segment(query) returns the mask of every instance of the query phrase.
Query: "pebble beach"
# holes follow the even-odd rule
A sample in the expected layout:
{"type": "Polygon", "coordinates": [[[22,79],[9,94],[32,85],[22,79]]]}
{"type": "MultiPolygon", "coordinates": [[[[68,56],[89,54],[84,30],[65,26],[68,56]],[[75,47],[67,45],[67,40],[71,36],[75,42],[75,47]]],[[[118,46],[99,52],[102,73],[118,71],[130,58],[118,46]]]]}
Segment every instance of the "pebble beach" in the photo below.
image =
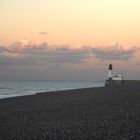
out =
{"type": "Polygon", "coordinates": [[[3,140],[139,140],[140,138],[140,84],[132,84],[134,85],[129,85],[106,87],[91,88],[68,90],[51,92],[43,93],[38,93],[34,95],[25,96],[9,98],[0,100],[0,139],[3,140]]]}

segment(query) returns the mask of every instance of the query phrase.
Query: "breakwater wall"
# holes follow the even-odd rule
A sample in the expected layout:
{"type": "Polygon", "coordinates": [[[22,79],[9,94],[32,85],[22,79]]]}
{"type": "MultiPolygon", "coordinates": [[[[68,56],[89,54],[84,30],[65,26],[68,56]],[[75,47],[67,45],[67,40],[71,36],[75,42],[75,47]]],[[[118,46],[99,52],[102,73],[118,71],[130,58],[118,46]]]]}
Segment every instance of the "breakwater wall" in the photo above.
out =
{"type": "Polygon", "coordinates": [[[140,84],[140,80],[111,80],[109,79],[105,81],[105,86],[109,86],[118,85],[127,85],[132,84],[130,85],[135,84],[140,84]]]}

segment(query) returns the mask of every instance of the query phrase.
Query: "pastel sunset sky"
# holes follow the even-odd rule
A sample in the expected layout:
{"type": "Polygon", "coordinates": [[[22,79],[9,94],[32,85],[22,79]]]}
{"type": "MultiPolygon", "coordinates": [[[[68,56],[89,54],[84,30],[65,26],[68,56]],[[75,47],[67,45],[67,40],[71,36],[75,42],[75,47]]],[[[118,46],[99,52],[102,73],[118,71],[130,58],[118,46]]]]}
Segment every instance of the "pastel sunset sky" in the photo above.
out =
{"type": "Polygon", "coordinates": [[[0,0],[0,80],[65,80],[88,81],[105,80],[107,77],[108,64],[112,63],[114,68],[113,72],[114,74],[119,72],[123,73],[126,79],[140,79],[140,4],[140,0],[0,0]]]}

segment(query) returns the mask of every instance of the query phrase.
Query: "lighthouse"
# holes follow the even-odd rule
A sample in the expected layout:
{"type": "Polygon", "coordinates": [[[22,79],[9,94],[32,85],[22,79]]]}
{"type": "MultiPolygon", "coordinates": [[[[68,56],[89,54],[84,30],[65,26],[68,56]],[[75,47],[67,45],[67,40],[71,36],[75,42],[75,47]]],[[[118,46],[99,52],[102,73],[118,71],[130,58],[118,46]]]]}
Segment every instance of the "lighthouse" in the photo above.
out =
{"type": "Polygon", "coordinates": [[[111,80],[112,80],[112,71],[113,67],[112,69],[112,64],[109,65],[108,74],[108,79],[111,80]]]}

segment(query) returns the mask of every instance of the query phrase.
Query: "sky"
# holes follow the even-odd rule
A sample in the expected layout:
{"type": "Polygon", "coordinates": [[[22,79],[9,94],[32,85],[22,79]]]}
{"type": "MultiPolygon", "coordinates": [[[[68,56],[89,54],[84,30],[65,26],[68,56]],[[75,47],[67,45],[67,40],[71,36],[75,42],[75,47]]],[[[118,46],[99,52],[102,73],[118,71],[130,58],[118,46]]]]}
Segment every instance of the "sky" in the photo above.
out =
{"type": "Polygon", "coordinates": [[[113,64],[113,75],[119,73],[123,73],[125,79],[140,79],[140,38],[139,40],[140,32],[140,0],[0,0],[0,76],[0,80],[62,80],[85,81],[90,81],[105,80],[107,77],[108,64],[113,64]]]}

